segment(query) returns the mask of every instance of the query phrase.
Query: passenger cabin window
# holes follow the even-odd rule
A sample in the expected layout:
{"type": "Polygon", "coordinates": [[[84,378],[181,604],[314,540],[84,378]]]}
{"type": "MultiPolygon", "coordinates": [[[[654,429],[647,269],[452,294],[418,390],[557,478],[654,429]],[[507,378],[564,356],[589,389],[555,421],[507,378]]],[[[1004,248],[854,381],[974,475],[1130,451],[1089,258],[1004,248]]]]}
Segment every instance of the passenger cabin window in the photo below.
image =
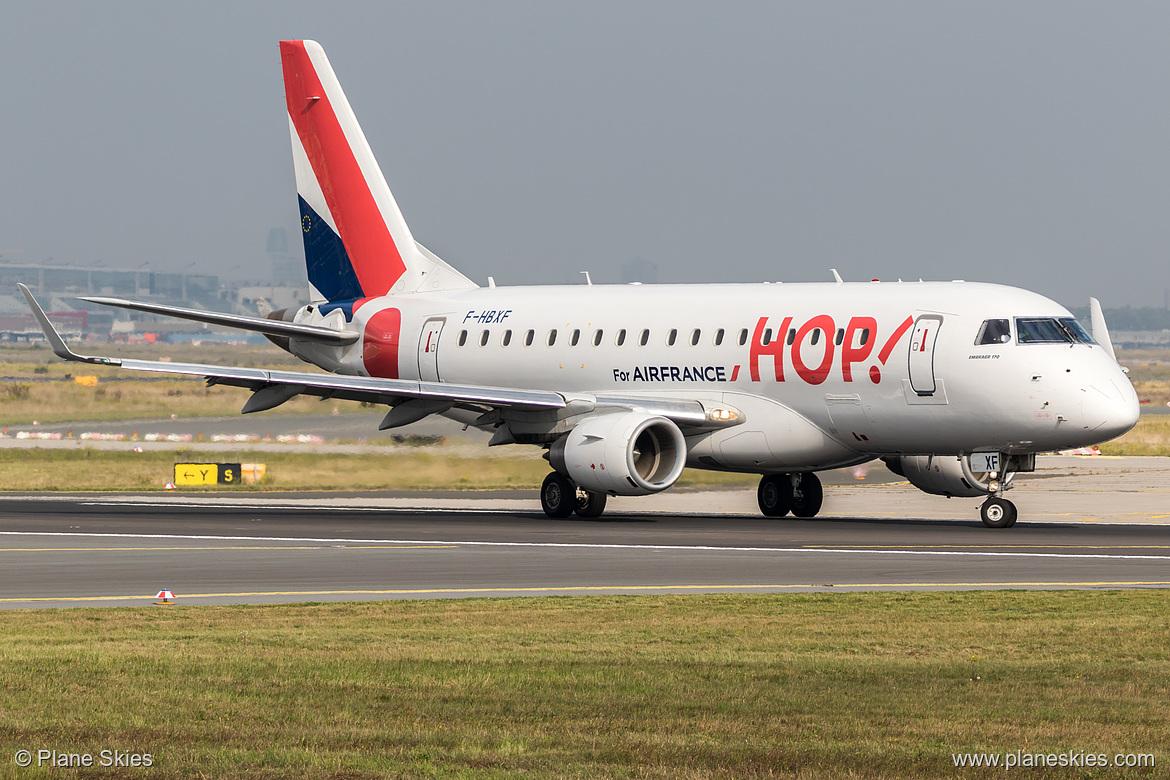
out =
{"type": "Polygon", "coordinates": [[[772,334],[773,332],[771,328],[766,328],[762,335],[762,345],[768,345],[772,340],[772,334]]]}
{"type": "Polygon", "coordinates": [[[647,346],[650,336],[650,329],[644,329],[641,333],[639,342],[641,346],[647,346]]]}
{"type": "Polygon", "coordinates": [[[821,329],[817,328],[812,330],[810,343],[814,346],[818,344],[820,339],[821,329]]]}
{"type": "Polygon", "coordinates": [[[677,339],[677,329],[671,329],[668,333],[666,344],[669,346],[673,346],[677,339]]]}
{"type": "Polygon", "coordinates": [[[524,343],[525,346],[532,346],[534,339],[534,330],[530,329],[526,332],[524,343]]]}
{"type": "Polygon", "coordinates": [[[838,347],[842,344],[844,336],[844,329],[838,329],[836,332],[835,343],[838,347]]]}
{"type": "Polygon", "coordinates": [[[794,343],[796,334],[796,330],[791,328],[788,332],[786,339],[786,344],[790,346],[794,343]]]}
{"type": "Polygon", "coordinates": [[[501,345],[505,347],[509,346],[511,339],[512,335],[512,331],[509,329],[504,331],[501,340],[501,345]]]}
{"type": "Polygon", "coordinates": [[[870,335],[870,330],[867,328],[865,328],[860,331],[860,340],[859,345],[864,346],[868,343],[870,335]]]}
{"type": "Polygon", "coordinates": [[[748,329],[741,329],[738,336],[738,346],[745,346],[748,336],[748,329]]]}
{"type": "Polygon", "coordinates": [[[716,346],[720,346],[723,341],[725,333],[724,329],[720,328],[715,332],[713,340],[713,344],[716,346]]]}
{"type": "Polygon", "coordinates": [[[557,329],[553,329],[549,331],[547,338],[547,345],[551,347],[555,345],[557,337],[557,329]]]}
{"type": "Polygon", "coordinates": [[[615,340],[615,344],[618,346],[622,346],[626,338],[626,329],[622,329],[618,331],[615,340]]]}
{"type": "Polygon", "coordinates": [[[700,329],[694,329],[691,335],[691,345],[694,346],[698,344],[701,337],[700,329]]]}
{"type": "Polygon", "coordinates": [[[486,346],[488,342],[490,336],[489,331],[485,329],[482,331],[480,341],[480,346],[486,346]]]}
{"type": "Polygon", "coordinates": [[[1029,318],[1017,317],[1015,321],[1018,343],[1022,344],[1043,343],[1073,343],[1094,344],[1093,339],[1074,318],[1029,318]]]}
{"type": "Polygon", "coordinates": [[[594,346],[599,346],[603,338],[603,331],[599,328],[595,333],[593,340],[594,346]]]}
{"type": "Polygon", "coordinates": [[[1011,340],[1010,325],[1009,320],[1005,319],[990,319],[983,322],[975,343],[978,345],[987,345],[1007,343],[1011,340]]]}
{"type": "Polygon", "coordinates": [[[570,339],[570,345],[575,346],[578,344],[580,336],[580,329],[574,329],[571,334],[570,339]]]}
{"type": "Polygon", "coordinates": [[[466,344],[467,336],[467,330],[461,330],[459,334],[457,344],[461,347],[466,344]]]}

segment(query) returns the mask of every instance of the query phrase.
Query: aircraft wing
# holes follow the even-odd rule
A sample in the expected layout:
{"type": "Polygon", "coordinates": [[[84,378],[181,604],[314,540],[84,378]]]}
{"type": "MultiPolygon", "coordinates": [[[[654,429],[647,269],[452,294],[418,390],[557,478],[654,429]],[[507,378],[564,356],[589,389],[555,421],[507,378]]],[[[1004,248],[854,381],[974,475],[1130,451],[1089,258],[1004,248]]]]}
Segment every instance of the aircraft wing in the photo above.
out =
{"type": "MultiPolygon", "coordinates": [[[[340,346],[348,345],[357,341],[361,334],[350,330],[337,330],[321,326],[293,323],[259,317],[204,311],[189,308],[106,297],[80,297],[83,301],[212,324],[239,328],[268,335],[290,337],[340,346]]],[[[23,293],[29,298],[28,290],[21,285],[23,293]]]]}
{"type": "MultiPolygon", "coordinates": [[[[273,386],[282,386],[293,393],[269,393],[272,398],[282,396],[284,401],[298,394],[382,403],[396,403],[405,399],[430,399],[481,405],[489,407],[516,406],[538,409],[562,408],[567,404],[563,395],[547,391],[455,385],[446,383],[276,370],[90,356],[76,354],[67,346],[27,287],[21,283],[20,288],[46,336],[54,353],[65,360],[120,367],[132,370],[202,376],[210,383],[244,387],[257,391],[273,386]]],[[[246,410],[258,411],[270,405],[246,410]]],[[[155,307],[151,309],[168,309],[176,307],[155,307]]]]}
{"type": "Polygon", "coordinates": [[[361,401],[395,406],[382,427],[394,427],[455,407],[482,412],[508,408],[523,412],[560,411],[577,414],[599,407],[619,407],[638,408],[667,417],[682,425],[711,425],[713,421],[699,401],[568,394],[543,390],[466,385],[437,382],[184,363],[79,355],[67,346],[27,287],[21,283],[20,288],[55,354],[68,361],[120,367],[131,370],[205,377],[210,385],[220,384],[251,389],[253,394],[241,411],[248,413],[272,408],[298,395],[361,401]]]}

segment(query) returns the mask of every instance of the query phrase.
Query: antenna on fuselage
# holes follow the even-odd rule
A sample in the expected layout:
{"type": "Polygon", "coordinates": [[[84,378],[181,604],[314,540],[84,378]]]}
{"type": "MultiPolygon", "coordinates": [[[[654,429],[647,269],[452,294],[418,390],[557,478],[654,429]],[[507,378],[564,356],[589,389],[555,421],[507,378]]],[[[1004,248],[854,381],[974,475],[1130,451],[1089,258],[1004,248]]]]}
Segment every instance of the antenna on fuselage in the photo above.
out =
{"type": "Polygon", "coordinates": [[[843,279],[835,268],[830,268],[831,272],[837,284],[843,284],[843,279]]]}
{"type": "Polygon", "coordinates": [[[583,270],[579,272],[585,276],[586,283],[588,286],[592,286],[590,275],[590,271],[583,270]]]}

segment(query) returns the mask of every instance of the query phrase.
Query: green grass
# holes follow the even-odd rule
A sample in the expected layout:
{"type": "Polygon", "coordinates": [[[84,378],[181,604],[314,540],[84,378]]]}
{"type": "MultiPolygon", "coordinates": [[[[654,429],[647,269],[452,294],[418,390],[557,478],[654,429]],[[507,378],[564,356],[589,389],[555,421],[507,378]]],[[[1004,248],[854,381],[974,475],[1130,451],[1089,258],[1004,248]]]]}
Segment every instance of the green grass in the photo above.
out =
{"type": "MultiPolygon", "coordinates": [[[[1170,593],[1134,592],[989,592],[664,596],[407,601],[295,606],[45,610],[5,612],[0,628],[0,757],[22,748],[84,752],[112,748],[152,753],[151,777],[722,778],[900,778],[1001,776],[1002,770],[955,770],[950,754],[970,751],[1151,752],[1163,763],[1168,721],[1170,593]]],[[[1012,776],[1165,777],[1163,770],[1013,772],[1012,776]]],[[[9,759],[0,774],[23,777],[47,774],[16,770],[9,759]]]]}
{"type": "Polygon", "coordinates": [[[1170,415],[1142,415],[1134,428],[1121,437],[1099,446],[1102,454],[1121,456],[1170,456],[1170,415]]]}
{"type": "MultiPolygon", "coordinates": [[[[517,451],[517,458],[457,457],[419,447],[406,452],[361,454],[298,452],[291,444],[288,452],[183,451],[150,450],[134,453],[129,442],[124,450],[72,449],[0,449],[0,491],[159,491],[174,476],[174,463],[205,462],[265,463],[268,475],[262,485],[208,488],[216,490],[258,491],[273,490],[431,490],[538,489],[550,468],[535,447],[517,451]]],[[[755,486],[758,476],[686,470],[678,486],[755,486]]]]}

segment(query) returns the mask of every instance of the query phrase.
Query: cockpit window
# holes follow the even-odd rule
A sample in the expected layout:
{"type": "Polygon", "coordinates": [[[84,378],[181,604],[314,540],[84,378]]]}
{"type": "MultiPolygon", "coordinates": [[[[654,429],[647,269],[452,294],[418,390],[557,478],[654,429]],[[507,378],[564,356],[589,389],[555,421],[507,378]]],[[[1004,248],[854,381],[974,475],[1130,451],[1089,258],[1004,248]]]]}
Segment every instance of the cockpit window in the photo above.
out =
{"type": "Polygon", "coordinates": [[[1062,326],[1066,328],[1076,343],[1095,344],[1096,342],[1092,337],[1075,318],[1061,318],[1059,321],[1062,326]]]}
{"type": "Polygon", "coordinates": [[[1036,343],[1076,343],[1091,344],[1095,343],[1091,337],[1073,317],[1064,318],[1016,318],[1017,338],[1019,343],[1023,344],[1036,343]]]}
{"type": "Polygon", "coordinates": [[[991,319],[984,321],[975,343],[979,345],[1000,344],[1009,342],[1011,338],[1009,319],[991,319]]]}

